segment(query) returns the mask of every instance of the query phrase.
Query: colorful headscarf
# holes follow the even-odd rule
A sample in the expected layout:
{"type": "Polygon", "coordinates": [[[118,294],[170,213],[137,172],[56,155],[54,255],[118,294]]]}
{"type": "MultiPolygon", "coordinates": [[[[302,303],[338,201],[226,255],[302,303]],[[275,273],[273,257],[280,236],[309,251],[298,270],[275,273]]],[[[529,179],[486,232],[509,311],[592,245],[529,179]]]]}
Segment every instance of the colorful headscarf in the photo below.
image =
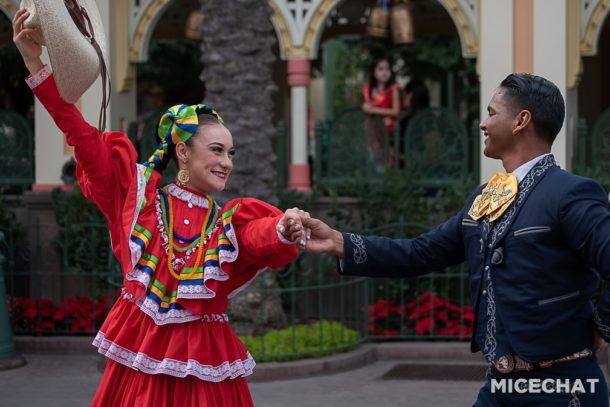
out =
{"type": "Polygon", "coordinates": [[[214,109],[209,106],[202,104],[196,105],[176,105],[169,108],[161,117],[157,129],[157,135],[160,139],[160,143],[155,151],[147,161],[143,165],[148,167],[155,168],[163,159],[171,146],[181,142],[185,142],[193,136],[196,132],[199,124],[198,115],[203,114],[209,114],[215,117],[220,123],[224,124],[224,120],[220,116],[214,109]]]}

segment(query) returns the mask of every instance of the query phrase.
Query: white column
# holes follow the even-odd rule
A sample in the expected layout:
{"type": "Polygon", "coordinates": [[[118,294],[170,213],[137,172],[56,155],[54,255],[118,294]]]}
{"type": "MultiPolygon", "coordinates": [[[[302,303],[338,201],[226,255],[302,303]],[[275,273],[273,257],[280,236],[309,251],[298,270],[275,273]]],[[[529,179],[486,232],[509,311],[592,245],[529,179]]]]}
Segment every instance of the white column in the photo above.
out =
{"type": "MultiPolygon", "coordinates": [[[[480,106],[481,122],[487,115],[487,106],[494,92],[504,78],[512,72],[513,60],[513,1],[480,1],[480,73],[480,106]]],[[[481,182],[486,182],[494,173],[504,170],[501,161],[487,158],[483,155],[484,147],[484,140],[481,136],[481,182]]]]}
{"type": "MultiPolygon", "coordinates": [[[[40,102],[35,97],[35,124],[34,128],[35,162],[35,183],[32,188],[35,190],[49,190],[62,184],[61,177],[61,167],[71,156],[64,153],[64,137],[40,102]]],[[[45,64],[50,64],[46,48],[43,47],[43,52],[42,59],[45,64]]]]}
{"type": "Polygon", "coordinates": [[[291,86],[291,164],[295,164],[299,165],[308,163],[307,150],[307,86],[291,86]]]}
{"type": "Polygon", "coordinates": [[[291,89],[291,118],[290,122],[291,136],[291,162],[289,168],[289,177],[288,184],[289,188],[301,191],[311,191],[311,186],[310,167],[307,160],[308,156],[307,139],[307,90],[310,80],[310,74],[311,64],[308,59],[291,59],[287,61],[288,78],[288,83],[291,89]]]}
{"type": "Polygon", "coordinates": [[[575,92],[569,92],[567,86],[567,44],[568,36],[567,7],[566,0],[534,0],[534,74],[541,76],[553,82],[559,89],[566,100],[566,120],[553,145],[552,151],[558,164],[563,168],[569,168],[571,164],[570,154],[568,152],[568,127],[576,128],[577,114],[577,104],[572,101],[576,94],[575,92]]]}

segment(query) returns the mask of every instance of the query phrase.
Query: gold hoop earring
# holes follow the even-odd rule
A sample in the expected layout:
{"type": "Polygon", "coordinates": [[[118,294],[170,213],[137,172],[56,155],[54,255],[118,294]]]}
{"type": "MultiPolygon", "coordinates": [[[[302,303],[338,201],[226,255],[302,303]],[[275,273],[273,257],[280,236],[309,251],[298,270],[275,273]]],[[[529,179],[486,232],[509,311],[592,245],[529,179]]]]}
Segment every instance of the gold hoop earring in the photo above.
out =
{"type": "Polygon", "coordinates": [[[178,171],[177,176],[177,180],[180,185],[184,187],[186,187],[190,179],[189,173],[187,169],[182,169],[178,171]]]}

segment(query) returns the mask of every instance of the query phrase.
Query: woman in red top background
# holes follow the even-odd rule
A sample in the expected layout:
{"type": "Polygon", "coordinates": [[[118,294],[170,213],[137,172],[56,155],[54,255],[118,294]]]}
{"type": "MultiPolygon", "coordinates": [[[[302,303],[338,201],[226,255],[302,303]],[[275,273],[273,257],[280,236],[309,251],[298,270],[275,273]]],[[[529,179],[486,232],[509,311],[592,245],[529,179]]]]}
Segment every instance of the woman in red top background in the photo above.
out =
{"type": "MultiPolygon", "coordinates": [[[[369,81],[363,84],[363,95],[364,101],[362,105],[362,112],[373,115],[380,115],[386,127],[390,150],[390,166],[393,166],[393,152],[394,148],[393,131],[400,109],[400,93],[399,86],[395,83],[391,60],[387,57],[378,57],[373,60],[371,67],[369,81]]],[[[379,137],[373,137],[371,147],[375,152],[379,147],[380,140],[374,140],[379,137]]]]}
{"type": "Polygon", "coordinates": [[[286,236],[289,224],[300,224],[300,216],[308,216],[302,211],[292,208],[285,213],[266,203],[250,198],[232,200],[222,208],[209,197],[208,192],[223,190],[233,167],[234,146],[232,136],[217,113],[206,105],[177,105],[167,109],[158,125],[159,147],[147,162],[138,165],[136,150],[123,132],[105,132],[101,134],[84,120],[78,109],[61,98],[50,68],[39,59],[43,48],[28,37],[37,29],[22,27],[29,13],[21,8],[13,20],[13,39],[31,75],[27,80],[34,93],[66,136],[67,142],[75,148],[78,181],[84,195],[97,205],[108,221],[113,251],[120,263],[124,278],[122,291],[93,342],[99,352],[109,359],[92,406],[253,406],[245,378],[254,368],[254,360],[228,324],[226,312],[228,300],[248,285],[265,267],[278,268],[292,261],[298,250],[286,236]],[[177,181],[161,187],[162,171],[172,157],[179,168],[177,181]]]}

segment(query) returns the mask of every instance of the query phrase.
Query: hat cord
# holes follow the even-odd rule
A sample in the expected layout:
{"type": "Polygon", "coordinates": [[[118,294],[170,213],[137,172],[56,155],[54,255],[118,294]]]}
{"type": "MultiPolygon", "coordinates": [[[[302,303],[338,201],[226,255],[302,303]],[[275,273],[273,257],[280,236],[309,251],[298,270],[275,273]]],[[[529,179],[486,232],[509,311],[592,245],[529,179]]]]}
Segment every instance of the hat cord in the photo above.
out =
{"type": "Polygon", "coordinates": [[[95,38],[95,35],[91,21],[86,10],[78,4],[76,0],[63,0],[72,19],[79,30],[90,42],[98,55],[100,62],[100,73],[102,80],[102,90],[103,92],[98,125],[98,130],[101,134],[105,129],[107,116],[106,111],[110,102],[111,84],[106,65],[101,48],[95,38]]]}

